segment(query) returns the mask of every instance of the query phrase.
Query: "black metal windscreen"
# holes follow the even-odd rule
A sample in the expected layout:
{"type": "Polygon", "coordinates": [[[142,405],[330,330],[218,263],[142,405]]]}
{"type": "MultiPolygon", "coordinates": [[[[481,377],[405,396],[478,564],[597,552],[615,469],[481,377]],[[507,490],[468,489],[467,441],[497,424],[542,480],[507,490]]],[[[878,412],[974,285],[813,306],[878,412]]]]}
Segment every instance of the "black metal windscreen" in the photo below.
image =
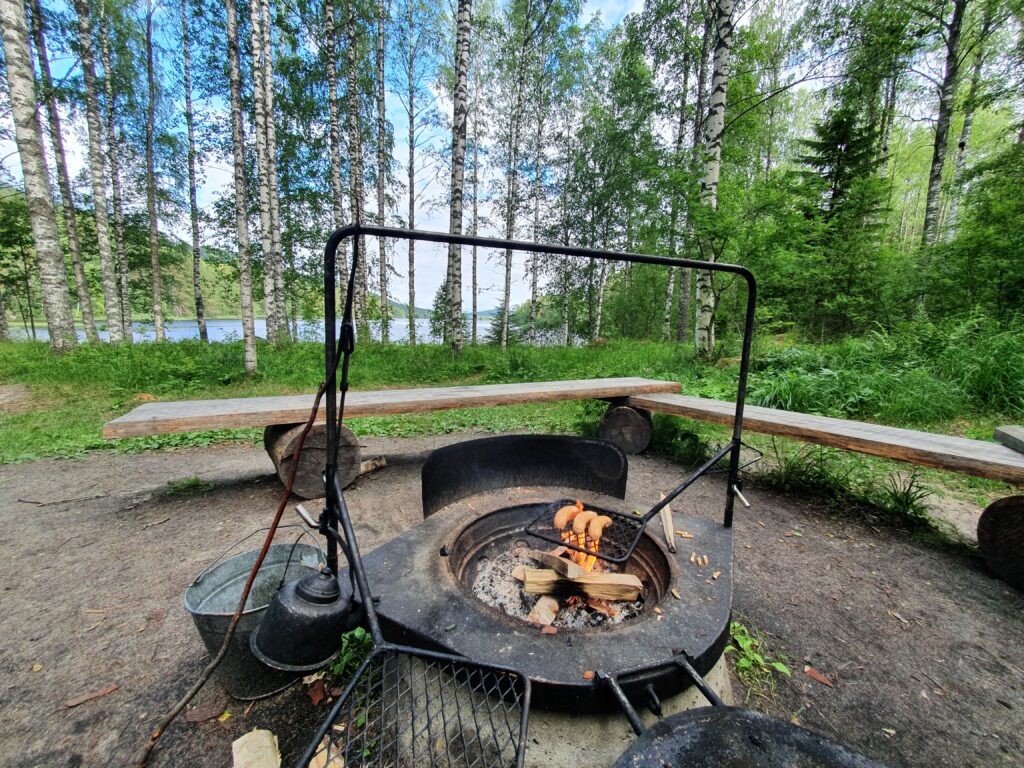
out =
{"type": "Polygon", "coordinates": [[[341,697],[299,764],[302,768],[415,768],[419,766],[438,766],[446,768],[520,768],[523,764],[529,700],[529,680],[515,671],[478,664],[449,655],[385,644],[374,650],[341,697]]]}

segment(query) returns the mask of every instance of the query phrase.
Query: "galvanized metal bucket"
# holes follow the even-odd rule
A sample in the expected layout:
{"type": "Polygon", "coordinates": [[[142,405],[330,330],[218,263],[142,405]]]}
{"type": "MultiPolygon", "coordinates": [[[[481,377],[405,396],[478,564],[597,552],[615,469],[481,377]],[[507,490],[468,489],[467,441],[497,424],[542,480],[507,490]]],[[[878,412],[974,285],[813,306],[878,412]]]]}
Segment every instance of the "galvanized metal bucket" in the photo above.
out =
{"type": "MultiPolygon", "coordinates": [[[[317,573],[326,559],[315,536],[301,526],[279,526],[278,532],[296,529],[302,531],[294,542],[272,544],[254,582],[227,653],[215,673],[218,681],[228,694],[237,699],[250,700],[266,697],[285,689],[297,679],[299,675],[272,670],[259,663],[250,651],[249,638],[260,622],[268,606],[283,583],[317,573]],[[302,543],[303,537],[308,537],[313,544],[302,543]]],[[[249,575],[260,550],[247,551],[224,560],[226,555],[253,535],[268,530],[264,528],[253,532],[231,547],[195,578],[184,594],[184,607],[192,616],[200,636],[212,656],[219,651],[249,575]]]]}

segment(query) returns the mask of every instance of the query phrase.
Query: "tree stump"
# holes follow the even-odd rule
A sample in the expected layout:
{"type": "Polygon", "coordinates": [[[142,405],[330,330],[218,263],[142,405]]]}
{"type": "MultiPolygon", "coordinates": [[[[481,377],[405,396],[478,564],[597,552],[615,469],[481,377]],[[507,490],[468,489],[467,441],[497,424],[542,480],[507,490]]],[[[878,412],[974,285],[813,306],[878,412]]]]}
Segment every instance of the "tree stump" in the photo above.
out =
{"type": "MultiPolygon", "coordinates": [[[[316,424],[311,429],[304,442],[291,492],[302,498],[320,498],[326,494],[322,478],[326,457],[327,428],[325,424],[316,424]]],[[[298,439],[305,425],[301,424],[267,426],[264,431],[264,445],[283,484],[287,484],[298,439]]],[[[344,488],[352,482],[360,472],[361,462],[361,453],[357,438],[352,431],[343,425],[340,432],[337,475],[340,486],[344,488]]]]}
{"type": "Polygon", "coordinates": [[[1016,589],[1024,591],[1024,496],[1013,496],[998,500],[987,507],[979,518],[977,534],[980,547],[991,569],[1001,578],[1016,589]]]}
{"type": "Polygon", "coordinates": [[[611,404],[602,419],[599,428],[599,434],[602,439],[610,441],[622,449],[625,453],[630,455],[640,453],[649,446],[653,431],[653,420],[650,412],[645,409],[637,409],[627,406],[611,404]]]}

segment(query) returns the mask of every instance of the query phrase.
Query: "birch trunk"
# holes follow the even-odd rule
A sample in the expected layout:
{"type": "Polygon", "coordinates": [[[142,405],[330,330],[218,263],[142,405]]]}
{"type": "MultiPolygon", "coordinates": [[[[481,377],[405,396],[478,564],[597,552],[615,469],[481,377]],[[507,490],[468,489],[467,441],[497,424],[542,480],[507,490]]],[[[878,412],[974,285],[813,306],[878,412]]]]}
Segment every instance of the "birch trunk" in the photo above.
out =
{"type": "Polygon", "coordinates": [[[932,246],[937,240],[939,232],[938,220],[943,169],[947,152],[948,138],[959,71],[960,60],[959,43],[967,0],[954,0],[953,13],[949,24],[943,23],[945,30],[946,55],[944,77],[939,89],[938,114],[926,198],[924,223],[922,233],[921,246],[932,246]]]}
{"type": "MultiPolygon", "coordinates": [[[[534,174],[532,195],[533,199],[533,209],[532,238],[534,242],[539,242],[540,218],[541,178],[540,168],[541,162],[541,147],[543,131],[543,116],[542,111],[538,110],[537,128],[534,143],[534,174]]],[[[538,276],[540,255],[536,252],[531,254],[530,263],[530,282],[531,286],[529,339],[531,345],[536,345],[537,337],[538,291],[538,276]]]]}
{"type": "Polygon", "coordinates": [[[87,340],[91,343],[99,343],[94,317],[91,298],[86,277],[77,226],[76,210],[66,160],[60,117],[55,97],[45,37],[45,23],[38,0],[31,0],[31,28],[39,64],[41,85],[46,97],[46,104],[50,137],[62,200],[65,228],[70,250],[77,296],[87,340]]]}
{"type": "Polygon", "coordinates": [[[269,342],[276,343],[278,327],[275,284],[274,278],[270,183],[270,164],[267,145],[267,117],[264,82],[265,75],[262,18],[259,0],[250,0],[251,50],[253,81],[253,97],[255,122],[260,228],[260,241],[263,269],[264,308],[266,319],[266,335],[269,342]]]}
{"type": "MultiPolygon", "coordinates": [[[[357,61],[358,32],[354,0],[347,0],[347,50],[346,54],[348,125],[350,191],[353,223],[362,224],[364,216],[363,201],[363,161],[359,103],[357,61]]],[[[357,275],[354,300],[357,327],[361,337],[368,340],[370,336],[367,312],[367,273],[365,236],[359,235],[353,245],[353,258],[357,260],[357,275]]]]}
{"type": "Polygon", "coordinates": [[[155,151],[155,114],[156,82],[153,41],[153,16],[156,10],[153,0],[149,0],[147,6],[146,31],[148,101],[147,106],[146,139],[146,192],[149,223],[149,245],[151,269],[153,316],[156,340],[162,342],[165,338],[162,304],[162,279],[159,255],[158,225],[156,204],[155,151]]]}
{"type": "MultiPolygon", "coordinates": [[[[525,60],[527,45],[528,19],[522,32],[522,41],[517,66],[517,79],[512,112],[512,129],[510,133],[509,162],[506,171],[508,194],[505,207],[505,239],[514,239],[518,205],[519,163],[522,112],[525,84],[525,60]]],[[[508,345],[512,259],[512,249],[505,249],[505,273],[502,310],[501,349],[506,350],[508,345]]]]}
{"type": "MultiPolygon", "coordinates": [[[[379,0],[377,19],[376,50],[376,84],[377,126],[377,212],[378,225],[386,226],[385,195],[385,184],[387,173],[387,133],[384,72],[385,46],[385,18],[388,13],[388,0],[379,0]]],[[[381,236],[378,240],[379,278],[379,293],[381,317],[381,343],[389,343],[390,308],[388,302],[388,270],[387,241],[381,236]]]]}
{"type": "MultiPolygon", "coordinates": [[[[333,223],[336,229],[345,225],[343,203],[344,195],[341,171],[341,136],[337,90],[337,65],[336,50],[337,30],[335,6],[332,0],[325,0],[325,46],[328,86],[330,171],[331,178],[333,223]]],[[[347,249],[338,248],[338,267],[340,276],[348,276],[347,249]]]]}
{"type": "Polygon", "coordinates": [[[263,0],[260,4],[264,71],[263,79],[267,142],[267,169],[269,192],[271,232],[271,264],[273,279],[274,302],[276,313],[276,339],[280,341],[288,338],[287,318],[281,237],[280,204],[276,147],[276,126],[273,84],[272,27],[269,9],[269,0],[263,0]]]}
{"type": "Polygon", "coordinates": [[[244,147],[244,127],[242,117],[240,59],[237,20],[236,0],[225,0],[227,49],[228,48],[234,184],[234,196],[240,284],[240,297],[244,343],[244,362],[247,373],[255,373],[257,366],[257,359],[252,292],[252,278],[249,252],[248,205],[246,191],[244,147]]]}
{"type": "Polygon", "coordinates": [[[73,347],[77,339],[75,332],[50,183],[43,155],[42,132],[37,118],[33,68],[31,62],[24,5],[17,0],[0,0],[0,19],[2,28],[12,115],[14,120],[17,146],[22,168],[25,193],[39,269],[43,308],[46,314],[52,351],[63,352],[73,347]]]}
{"type": "MultiPolygon", "coordinates": [[[[417,56],[414,28],[415,20],[413,3],[407,3],[408,14],[405,21],[407,32],[407,65],[408,151],[408,229],[415,229],[416,211],[416,175],[415,166],[416,132],[415,120],[416,110],[415,63],[417,56]]],[[[411,346],[416,346],[415,303],[415,241],[408,240],[408,306],[409,342],[411,346]]]]}
{"type": "MultiPolygon", "coordinates": [[[[716,20],[717,32],[714,52],[711,97],[704,144],[705,161],[700,202],[712,211],[717,210],[718,188],[721,166],[721,152],[726,104],[726,94],[730,70],[730,53],[734,23],[733,16],[737,0],[718,0],[716,7],[716,20]]],[[[697,314],[695,326],[695,342],[698,352],[709,359],[714,353],[714,317],[717,299],[710,270],[700,270],[697,274],[697,314]]],[[[704,238],[702,258],[711,261],[715,260],[716,255],[709,239],[704,238]]]]}
{"type": "Polygon", "coordinates": [[[195,165],[196,155],[194,135],[194,121],[191,96],[191,64],[187,14],[188,14],[187,0],[181,0],[180,11],[182,30],[184,91],[188,149],[187,159],[188,167],[190,216],[192,243],[192,273],[195,310],[201,341],[208,342],[208,336],[201,287],[201,251],[199,229],[199,215],[197,202],[195,165]]]}
{"type": "MultiPolygon", "coordinates": [[[[474,237],[479,234],[479,162],[480,128],[479,122],[481,73],[479,66],[479,46],[472,48],[473,92],[471,111],[472,119],[473,151],[471,183],[472,195],[471,232],[474,237]]],[[[471,343],[475,346],[478,342],[477,328],[478,324],[478,247],[474,244],[471,251],[471,343]]]]}
{"type": "MultiPolygon", "coordinates": [[[[686,126],[687,98],[689,83],[690,57],[687,49],[682,62],[683,77],[679,103],[673,165],[678,177],[681,173],[684,159],[683,146],[686,126]]],[[[667,276],[663,312],[662,340],[669,341],[672,332],[671,325],[672,300],[674,295],[677,273],[682,286],[684,268],[669,268],[667,276]]],[[[678,230],[681,202],[685,195],[685,188],[675,191],[672,196],[670,220],[670,256],[678,257],[677,248],[678,230]]],[[[688,28],[691,15],[688,9],[686,17],[686,27],[688,28]]]]}
{"type": "Polygon", "coordinates": [[[94,214],[101,271],[101,283],[110,342],[119,343],[123,337],[116,277],[112,258],[106,198],[106,184],[101,123],[99,115],[99,100],[92,35],[88,6],[85,0],[75,0],[74,5],[77,16],[81,63],[85,84],[89,164],[94,206],[94,214]]]}
{"type": "MultiPolygon", "coordinates": [[[[704,33],[702,40],[700,59],[698,64],[696,97],[694,106],[692,140],[692,157],[695,170],[698,164],[698,149],[701,145],[701,139],[704,128],[707,94],[707,75],[710,53],[714,36],[714,26],[709,16],[704,20],[704,33]]],[[[691,269],[681,269],[679,281],[676,339],[680,343],[686,341],[691,313],[691,305],[690,301],[692,277],[691,269]]],[[[686,210],[686,234],[683,251],[684,257],[690,257],[694,235],[694,230],[691,212],[686,210]]]]}
{"type": "MultiPolygon", "coordinates": [[[[472,0],[459,0],[458,7],[455,58],[455,88],[453,109],[452,160],[450,195],[451,201],[449,233],[461,235],[463,231],[464,182],[468,112],[468,76],[471,34],[471,16],[472,0]]],[[[447,289],[447,324],[452,350],[457,353],[462,348],[462,294],[461,245],[449,245],[446,285],[447,289]]]]}
{"type": "Polygon", "coordinates": [[[0,341],[10,341],[10,334],[8,321],[6,313],[6,292],[0,288],[0,341]]]}
{"type": "Polygon", "coordinates": [[[992,28],[995,3],[987,3],[985,10],[974,62],[972,68],[969,88],[964,105],[963,125],[957,147],[954,171],[953,187],[950,199],[945,231],[947,241],[955,238],[958,216],[959,203],[962,192],[964,171],[966,166],[966,158],[973,127],[973,116],[979,100],[979,89],[986,50],[985,45],[992,28]]]}
{"type": "Polygon", "coordinates": [[[133,340],[133,335],[130,290],[130,275],[125,244],[123,202],[120,174],[119,143],[115,122],[112,65],[108,31],[109,20],[105,15],[101,21],[101,54],[103,59],[104,79],[104,87],[107,105],[106,114],[107,136],[107,159],[109,164],[113,210],[113,219],[114,247],[120,296],[120,311],[123,339],[130,344],[133,340]]]}

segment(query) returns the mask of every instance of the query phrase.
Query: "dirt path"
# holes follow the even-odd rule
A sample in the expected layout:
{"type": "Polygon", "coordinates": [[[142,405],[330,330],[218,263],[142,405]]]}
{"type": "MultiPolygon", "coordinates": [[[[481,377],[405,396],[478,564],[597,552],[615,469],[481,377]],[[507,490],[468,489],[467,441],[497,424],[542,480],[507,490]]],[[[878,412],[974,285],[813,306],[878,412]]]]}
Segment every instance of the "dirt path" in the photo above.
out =
{"type": "MultiPolygon", "coordinates": [[[[236,540],[269,521],[280,493],[269,460],[254,448],[229,445],[124,456],[94,453],[84,461],[43,461],[0,468],[0,583],[4,592],[0,631],[0,766],[102,766],[127,764],[159,715],[193,680],[207,659],[180,597],[193,576],[236,540]],[[61,703],[116,685],[116,691],[74,707],[60,710],[61,703]],[[168,482],[201,479],[201,488],[168,493],[168,482]]],[[[1024,597],[990,576],[969,551],[929,549],[897,531],[881,530],[827,512],[816,504],[749,488],[754,508],[737,514],[735,616],[760,631],[795,671],[770,700],[754,697],[752,704],[842,741],[891,766],[1024,764],[1024,664],[1019,659],[1024,630],[1024,597]],[[816,682],[802,672],[807,664],[827,675],[833,687],[816,682]]],[[[152,765],[224,766],[230,763],[230,740],[257,726],[278,733],[285,756],[294,759],[325,712],[297,688],[252,706],[224,701],[231,718],[192,724],[180,720],[165,738],[152,765]]],[[[380,544],[420,520],[419,467],[428,450],[466,436],[399,440],[367,439],[365,455],[386,454],[389,464],[346,493],[364,550],[380,544]]],[[[684,470],[656,457],[632,458],[628,499],[651,503],[684,470]]],[[[715,481],[697,485],[680,510],[719,518],[722,493],[715,481]]],[[[197,702],[217,704],[222,694],[211,684],[197,702]]]]}

